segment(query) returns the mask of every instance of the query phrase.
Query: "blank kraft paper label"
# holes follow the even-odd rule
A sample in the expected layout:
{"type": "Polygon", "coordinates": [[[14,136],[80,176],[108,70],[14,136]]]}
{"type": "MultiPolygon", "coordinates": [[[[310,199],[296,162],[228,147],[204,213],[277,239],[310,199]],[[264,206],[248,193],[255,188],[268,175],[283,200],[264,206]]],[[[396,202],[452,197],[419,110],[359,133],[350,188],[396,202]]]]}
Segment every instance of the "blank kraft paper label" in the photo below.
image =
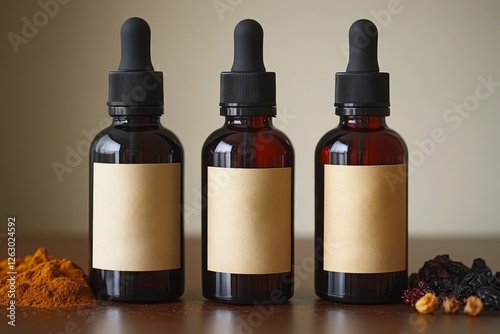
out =
{"type": "Polygon", "coordinates": [[[405,176],[406,165],[355,166],[333,165],[325,165],[324,242],[324,270],[349,273],[379,273],[400,271],[406,268],[407,256],[406,252],[407,226],[407,180],[405,176]]]}
{"type": "Polygon", "coordinates": [[[212,271],[239,274],[267,274],[287,272],[291,270],[292,198],[292,168],[251,169],[208,167],[208,220],[207,224],[208,242],[208,270],[212,271]]]}
{"type": "Polygon", "coordinates": [[[157,164],[116,164],[94,163],[93,198],[93,267],[108,270],[131,271],[145,271],[168,270],[180,268],[181,264],[181,229],[180,222],[181,178],[181,167],[179,163],[157,164]]]}

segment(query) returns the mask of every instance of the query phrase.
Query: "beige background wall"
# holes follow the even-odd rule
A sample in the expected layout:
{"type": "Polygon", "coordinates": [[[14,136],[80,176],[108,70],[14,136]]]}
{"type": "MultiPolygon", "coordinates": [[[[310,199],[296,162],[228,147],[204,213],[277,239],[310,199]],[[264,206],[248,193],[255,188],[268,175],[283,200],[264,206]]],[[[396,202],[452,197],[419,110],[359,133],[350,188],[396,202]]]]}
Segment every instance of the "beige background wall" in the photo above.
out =
{"type": "Polygon", "coordinates": [[[107,123],[107,73],[119,66],[119,28],[127,17],[139,16],[147,20],[152,28],[152,54],[155,67],[166,72],[164,124],[181,138],[186,154],[185,201],[194,211],[186,221],[186,233],[200,234],[200,216],[197,212],[200,184],[200,150],[205,138],[223,122],[218,110],[219,72],[230,69],[232,61],[232,35],[235,24],[243,18],[254,18],[263,25],[265,32],[265,63],[268,70],[277,72],[279,116],[275,123],[290,136],[296,150],[296,233],[301,236],[311,236],[313,232],[313,150],[319,138],[337,123],[333,108],[334,72],[346,70],[345,46],[349,25],[358,18],[371,18],[380,28],[379,60],[381,69],[391,73],[392,116],[387,120],[407,141],[411,154],[410,204],[409,219],[411,236],[500,236],[499,206],[500,196],[500,39],[500,1],[419,0],[337,1],[233,0],[103,1],[59,0],[68,3],[50,7],[53,17],[39,13],[43,9],[37,1],[1,1],[0,20],[1,176],[0,234],[8,215],[16,215],[20,233],[87,233],[88,197],[88,135],[107,123]],[[22,35],[23,19],[33,22],[34,16],[40,26],[37,31],[25,31],[28,36],[16,54],[8,38],[10,32],[22,35]],[[55,162],[67,166],[67,172],[58,178],[52,166],[55,162]],[[213,4],[224,7],[218,13],[213,4]],[[66,161],[69,150],[74,155],[66,161]]]}

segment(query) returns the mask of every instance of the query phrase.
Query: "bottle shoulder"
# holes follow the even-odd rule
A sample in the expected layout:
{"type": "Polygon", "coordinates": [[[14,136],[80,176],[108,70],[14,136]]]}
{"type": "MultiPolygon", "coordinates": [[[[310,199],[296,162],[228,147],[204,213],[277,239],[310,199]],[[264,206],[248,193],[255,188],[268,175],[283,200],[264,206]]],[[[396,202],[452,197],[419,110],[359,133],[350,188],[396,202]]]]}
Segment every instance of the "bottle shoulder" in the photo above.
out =
{"type": "Polygon", "coordinates": [[[325,164],[350,165],[381,165],[404,164],[408,162],[408,150],[406,144],[401,136],[395,131],[387,127],[382,127],[378,129],[352,129],[340,126],[328,132],[319,140],[315,151],[316,163],[320,165],[325,164]]]}
{"type": "Polygon", "coordinates": [[[288,137],[281,131],[273,127],[245,128],[235,128],[225,126],[216,130],[208,137],[203,146],[202,153],[202,162],[204,166],[243,168],[270,168],[293,167],[294,163],[294,149],[288,137]]]}
{"type": "Polygon", "coordinates": [[[97,134],[92,143],[90,148],[91,158],[95,161],[99,161],[103,159],[107,162],[110,159],[114,161],[145,163],[170,162],[181,162],[183,158],[183,147],[178,137],[170,130],[160,125],[133,127],[111,125],[97,134]]]}
{"type": "Polygon", "coordinates": [[[220,127],[209,134],[209,135],[206,139],[203,145],[203,151],[208,146],[212,145],[219,142],[232,133],[225,127],[220,127]]]}
{"type": "Polygon", "coordinates": [[[164,141],[182,148],[181,140],[170,130],[160,125],[155,126],[133,127],[123,127],[111,125],[98,133],[93,140],[93,144],[99,144],[99,143],[111,140],[119,144],[127,144],[134,140],[140,139],[143,140],[154,140],[159,142],[164,141]]]}
{"type": "Polygon", "coordinates": [[[230,146],[255,145],[264,146],[268,145],[273,146],[278,145],[288,150],[293,151],[293,146],[288,136],[280,130],[274,127],[266,127],[255,129],[248,129],[233,127],[222,126],[211,133],[204,142],[203,151],[218,146],[223,142],[222,146],[230,146]]]}
{"type": "Polygon", "coordinates": [[[406,152],[407,150],[407,146],[404,140],[400,134],[391,128],[387,127],[375,130],[354,130],[339,126],[324,134],[320,139],[316,147],[316,150],[320,150],[326,147],[334,145],[336,143],[340,142],[347,145],[351,144],[355,142],[358,143],[362,141],[367,142],[374,141],[389,148],[394,147],[398,147],[402,149],[406,152]]]}
{"type": "Polygon", "coordinates": [[[166,140],[167,140],[172,143],[179,147],[182,151],[183,147],[182,144],[179,138],[174,132],[167,128],[161,125],[158,130],[157,133],[159,135],[166,140]]]}

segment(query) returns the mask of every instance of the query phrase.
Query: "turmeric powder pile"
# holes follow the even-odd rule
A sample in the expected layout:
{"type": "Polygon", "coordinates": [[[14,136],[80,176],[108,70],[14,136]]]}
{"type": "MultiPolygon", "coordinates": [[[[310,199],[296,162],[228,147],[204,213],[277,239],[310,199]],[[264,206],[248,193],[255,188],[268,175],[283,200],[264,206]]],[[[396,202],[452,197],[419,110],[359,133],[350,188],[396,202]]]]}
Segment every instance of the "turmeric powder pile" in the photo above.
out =
{"type": "MultiPolygon", "coordinates": [[[[87,306],[96,304],[96,300],[88,284],[87,279],[81,268],[70,261],[66,259],[55,259],[49,254],[45,248],[39,248],[33,255],[29,255],[22,259],[16,259],[16,289],[15,306],[22,307],[53,308],[63,308],[81,306],[87,306]]],[[[7,279],[10,275],[7,259],[0,262],[0,305],[8,305],[10,300],[8,297],[10,285],[7,279]]]]}

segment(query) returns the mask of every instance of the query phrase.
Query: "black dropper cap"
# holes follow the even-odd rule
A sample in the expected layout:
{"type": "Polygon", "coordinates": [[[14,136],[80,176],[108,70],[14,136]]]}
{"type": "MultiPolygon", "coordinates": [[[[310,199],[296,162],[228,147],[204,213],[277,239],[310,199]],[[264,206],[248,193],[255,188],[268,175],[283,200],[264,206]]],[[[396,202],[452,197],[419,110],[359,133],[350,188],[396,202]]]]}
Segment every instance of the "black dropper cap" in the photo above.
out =
{"type": "Polygon", "coordinates": [[[389,74],[380,72],[377,57],[377,53],[378,31],[374,23],[364,18],[353,23],[349,31],[349,61],[346,72],[340,72],[336,73],[336,86],[335,103],[337,115],[362,115],[387,116],[390,114],[389,89],[389,74]]]}
{"type": "Polygon", "coordinates": [[[109,90],[108,107],[110,116],[129,115],[159,115],[163,114],[163,74],[159,71],[154,71],[151,60],[150,47],[151,32],[148,23],[140,18],[134,17],[125,21],[121,29],[121,60],[117,71],[111,71],[109,74],[109,90]]]}
{"type": "Polygon", "coordinates": [[[226,116],[252,116],[263,115],[276,116],[276,81],[274,72],[266,72],[263,60],[263,30],[260,24],[254,20],[246,19],[239,22],[236,26],[234,32],[234,58],[233,65],[230,72],[221,72],[221,93],[220,97],[221,115],[226,116]]]}

